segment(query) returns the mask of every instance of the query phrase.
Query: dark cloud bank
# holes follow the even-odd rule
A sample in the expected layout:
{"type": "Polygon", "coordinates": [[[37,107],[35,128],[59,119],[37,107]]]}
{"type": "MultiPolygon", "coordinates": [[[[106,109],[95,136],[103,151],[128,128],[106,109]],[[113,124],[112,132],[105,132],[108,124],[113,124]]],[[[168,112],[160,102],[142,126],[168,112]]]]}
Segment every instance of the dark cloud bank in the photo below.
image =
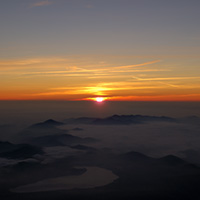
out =
{"type": "Polygon", "coordinates": [[[79,199],[142,199],[146,200],[153,199],[171,200],[172,199],[199,199],[200,179],[200,150],[199,146],[200,138],[200,119],[194,116],[183,118],[174,118],[163,116],[123,115],[114,115],[106,118],[93,118],[89,117],[73,118],[66,119],[60,122],[51,119],[31,125],[19,131],[14,129],[8,125],[1,125],[0,128],[2,138],[0,144],[0,198],[4,200],[23,199],[79,199]],[[5,133],[12,136],[9,141],[5,140],[5,133]]]}

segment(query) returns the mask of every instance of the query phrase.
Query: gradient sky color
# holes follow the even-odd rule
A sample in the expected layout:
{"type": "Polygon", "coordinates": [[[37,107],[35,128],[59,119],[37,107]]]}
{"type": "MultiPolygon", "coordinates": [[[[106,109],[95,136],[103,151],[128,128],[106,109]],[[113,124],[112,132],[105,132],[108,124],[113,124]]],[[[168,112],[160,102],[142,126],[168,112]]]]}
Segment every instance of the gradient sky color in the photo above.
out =
{"type": "Polygon", "coordinates": [[[105,97],[109,100],[164,101],[200,101],[200,8],[200,0],[40,0],[1,0],[0,5],[0,100],[88,100],[98,97],[105,97]]]}

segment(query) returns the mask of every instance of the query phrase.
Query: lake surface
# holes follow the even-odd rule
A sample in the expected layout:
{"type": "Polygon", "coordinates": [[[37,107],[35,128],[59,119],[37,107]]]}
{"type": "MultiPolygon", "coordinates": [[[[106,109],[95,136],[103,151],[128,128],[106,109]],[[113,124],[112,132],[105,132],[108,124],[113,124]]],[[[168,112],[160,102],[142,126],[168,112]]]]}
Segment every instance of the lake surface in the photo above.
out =
{"type": "Polygon", "coordinates": [[[106,185],[113,182],[114,180],[118,179],[118,176],[112,173],[112,171],[105,169],[97,167],[84,167],[88,170],[86,172],[79,176],[67,176],[50,179],[48,179],[31,184],[26,185],[18,187],[12,190],[12,192],[23,193],[35,192],[48,191],[64,190],[79,189],[85,189],[98,187],[106,185]]]}

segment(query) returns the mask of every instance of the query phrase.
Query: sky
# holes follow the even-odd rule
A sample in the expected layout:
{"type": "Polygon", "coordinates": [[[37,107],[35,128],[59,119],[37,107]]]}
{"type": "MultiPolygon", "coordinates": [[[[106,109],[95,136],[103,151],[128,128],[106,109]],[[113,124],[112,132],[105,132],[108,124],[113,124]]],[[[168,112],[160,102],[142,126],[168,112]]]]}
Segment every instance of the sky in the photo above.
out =
{"type": "Polygon", "coordinates": [[[108,100],[121,101],[200,101],[200,20],[200,0],[194,0],[68,0],[0,0],[0,100],[67,100],[71,101],[84,100],[93,100],[97,97],[102,97],[108,100]]]}

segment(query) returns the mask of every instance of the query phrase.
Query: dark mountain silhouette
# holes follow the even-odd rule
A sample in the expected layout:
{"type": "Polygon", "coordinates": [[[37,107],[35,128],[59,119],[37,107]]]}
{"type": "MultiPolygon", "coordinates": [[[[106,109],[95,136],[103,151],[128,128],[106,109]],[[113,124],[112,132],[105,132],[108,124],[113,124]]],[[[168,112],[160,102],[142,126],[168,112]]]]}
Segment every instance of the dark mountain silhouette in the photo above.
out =
{"type": "Polygon", "coordinates": [[[32,128],[47,128],[57,126],[63,125],[64,123],[56,121],[52,119],[49,119],[45,121],[40,123],[35,124],[29,127],[32,128]]]}
{"type": "Polygon", "coordinates": [[[45,122],[35,124],[30,126],[19,133],[18,132],[19,141],[22,141],[29,144],[43,146],[49,147],[52,146],[57,146],[74,145],[86,143],[94,142],[98,141],[96,139],[85,137],[87,138],[83,138],[69,134],[67,130],[63,130],[58,128],[57,126],[63,125],[63,123],[55,121],[55,120],[50,119],[46,121],[43,121],[45,122]]]}
{"type": "Polygon", "coordinates": [[[133,116],[129,116],[121,115],[123,116],[118,115],[115,115],[111,116],[107,118],[97,119],[93,121],[93,124],[100,124],[107,125],[112,124],[110,125],[117,124],[115,125],[125,124],[142,123],[142,122],[136,119],[133,119],[133,116]]]}
{"type": "Polygon", "coordinates": [[[107,125],[112,124],[110,125],[114,124],[118,125],[119,124],[137,124],[144,123],[149,121],[164,122],[174,122],[175,120],[175,119],[163,116],[159,117],[154,116],[150,116],[134,115],[114,115],[107,118],[93,120],[93,124],[103,124],[107,125]]]}
{"type": "Polygon", "coordinates": [[[11,143],[7,141],[0,141],[0,153],[14,150],[17,148],[17,145],[11,143]]]}
{"type": "Polygon", "coordinates": [[[67,133],[69,131],[65,130],[62,130],[56,127],[64,124],[62,122],[58,122],[54,120],[50,119],[40,123],[34,124],[25,129],[18,133],[16,140],[16,141],[21,142],[25,142],[25,143],[29,142],[33,138],[46,136],[53,135],[62,135],[67,133]]]}
{"type": "Polygon", "coordinates": [[[150,162],[152,161],[157,164],[160,164],[168,166],[174,165],[185,165],[189,164],[189,163],[182,159],[178,157],[173,155],[169,155],[159,158],[154,158],[147,156],[144,154],[137,152],[133,151],[120,155],[122,159],[133,162],[141,162],[145,161],[150,162]]]}
{"type": "Polygon", "coordinates": [[[124,125],[135,124],[139,124],[149,122],[177,122],[177,120],[173,118],[164,116],[152,116],[134,115],[114,115],[106,118],[89,118],[85,117],[73,119],[70,119],[66,120],[67,123],[84,124],[104,125],[124,125]]]}
{"type": "Polygon", "coordinates": [[[23,145],[19,145],[18,148],[12,151],[5,152],[0,154],[0,157],[3,157],[11,159],[25,159],[30,158],[37,154],[42,154],[44,153],[42,149],[39,147],[34,146],[27,144],[21,144],[23,145]]]}
{"type": "Polygon", "coordinates": [[[42,146],[69,146],[79,144],[85,143],[96,142],[96,140],[92,138],[83,138],[75,136],[68,134],[56,134],[54,135],[50,135],[38,137],[34,138],[29,141],[32,144],[42,146]]]}
{"type": "Polygon", "coordinates": [[[168,155],[163,157],[157,160],[159,161],[159,162],[163,164],[174,165],[182,165],[187,163],[187,162],[176,156],[172,155],[168,155]]]}
{"type": "Polygon", "coordinates": [[[120,157],[129,161],[135,162],[136,161],[144,161],[149,160],[147,161],[154,159],[152,158],[147,156],[141,153],[133,151],[120,155],[120,157]]]}
{"type": "Polygon", "coordinates": [[[2,157],[12,159],[23,159],[30,158],[36,154],[41,154],[45,153],[43,151],[40,147],[27,144],[13,144],[9,142],[0,142],[0,157],[2,157]]]}

